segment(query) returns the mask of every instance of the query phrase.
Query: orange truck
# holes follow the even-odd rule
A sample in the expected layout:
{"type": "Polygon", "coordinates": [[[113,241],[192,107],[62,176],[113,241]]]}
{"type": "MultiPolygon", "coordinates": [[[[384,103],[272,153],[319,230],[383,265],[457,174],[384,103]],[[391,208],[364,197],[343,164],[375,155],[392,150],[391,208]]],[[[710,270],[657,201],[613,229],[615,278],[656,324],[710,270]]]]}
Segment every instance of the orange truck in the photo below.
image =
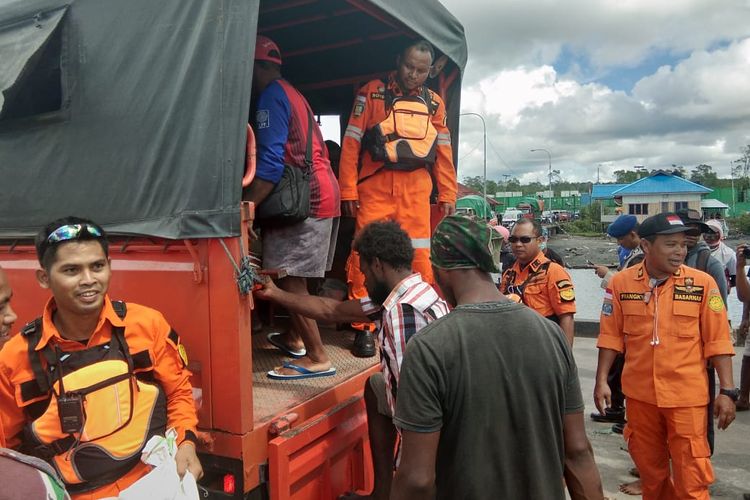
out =
{"type": "Polygon", "coordinates": [[[372,476],[362,391],[366,378],[378,368],[375,358],[360,360],[348,354],[350,339],[332,329],[323,329],[324,342],[339,371],[335,377],[302,381],[270,381],[264,374],[283,359],[260,335],[251,335],[252,297],[240,276],[247,267],[247,225],[253,222],[254,206],[241,202],[241,186],[252,178],[252,143],[246,130],[252,96],[252,56],[257,33],[272,37],[283,51],[285,77],[303,92],[317,114],[338,116],[344,129],[358,86],[395,68],[395,56],[407,40],[423,38],[433,43],[438,56],[429,85],[445,99],[456,152],[462,71],[467,58],[463,27],[435,0],[165,0],[0,0],[0,231],[0,265],[10,274],[20,326],[40,313],[48,295],[35,284],[36,260],[31,239],[42,225],[59,216],[76,215],[95,219],[110,232],[113,273],[110,296],[160,309],[184,340],[188,353],[200,429],[205,440],[200,453],[206,474],[200,485],[205,498],[331,499],[346,491],[371,488],[372,476]]]}

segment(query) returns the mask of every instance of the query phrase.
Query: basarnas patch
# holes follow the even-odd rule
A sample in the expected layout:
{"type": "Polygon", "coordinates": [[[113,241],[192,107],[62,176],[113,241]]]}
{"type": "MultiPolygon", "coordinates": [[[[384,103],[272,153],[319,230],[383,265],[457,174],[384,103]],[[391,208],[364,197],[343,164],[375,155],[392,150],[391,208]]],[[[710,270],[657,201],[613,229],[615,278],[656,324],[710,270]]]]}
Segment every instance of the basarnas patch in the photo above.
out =
{"type": "Polygon", "coordinates": [[[611,316],[613,312],[613,305],[611,302],[605,301],[602,306],[602,310],[601,311],[603,316],[611,316]]]}

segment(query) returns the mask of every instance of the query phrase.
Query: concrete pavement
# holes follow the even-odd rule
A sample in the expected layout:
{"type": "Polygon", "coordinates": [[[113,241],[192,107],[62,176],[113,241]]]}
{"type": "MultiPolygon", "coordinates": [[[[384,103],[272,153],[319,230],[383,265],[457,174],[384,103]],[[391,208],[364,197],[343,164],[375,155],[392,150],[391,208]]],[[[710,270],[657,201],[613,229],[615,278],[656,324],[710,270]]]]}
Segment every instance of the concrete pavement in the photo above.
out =
{"type": "MultiPolygon", "coordinates": [[[[585,414],[587,433],[593,447],[607,497],[620,500],[637,498],[619,492],[618,487],[620,483],[632,481],[634,478],[628,475],[628,470],[634,466],[626,450],[622,436],[611,432],[611,424],[595,423],[588,417],[589,413],[597,411],[593,402],[593,391],[598,352],[595,346],[596,340],[592,338],[577,338],[574,345],[574,353],[578,367],[581,386],[586,407],[585,414]]],[[[726,431],[716,431],[715,452],[712,458],[716,480],[711,489],[711,498],[743,499],[743,494],[748,494],[750,499],[750,412],[741,412],[726,431]]],[[[733,359],[735,385],[739,385],[739,373],[743,349],[737,347],[737,354],[733,359]]]]}

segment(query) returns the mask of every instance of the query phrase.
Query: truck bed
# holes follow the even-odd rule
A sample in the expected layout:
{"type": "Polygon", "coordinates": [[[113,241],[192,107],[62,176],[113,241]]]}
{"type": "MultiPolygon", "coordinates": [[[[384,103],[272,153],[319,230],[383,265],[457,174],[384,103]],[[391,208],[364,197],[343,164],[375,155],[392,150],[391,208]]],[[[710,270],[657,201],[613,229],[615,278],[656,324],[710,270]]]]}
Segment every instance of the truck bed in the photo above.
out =
{"type": "Polygon", "coordinates": [[[254,422],[256,427],[338,385],[357,374],[379,363],[379,357],[359,358],[352,355],[350,351],[355,334],[350,331],[338,331],[332,327],[320,326],[321,337],[326,350],[337,372],[335,376],[295,380],[273,380],[267,377],[267,372],[291,359],[269,343],[266,338],[267,333],[280,330],[276,327],[266,326],[263,331],[252,336],[253,358],[253,408],[254,422]]]}

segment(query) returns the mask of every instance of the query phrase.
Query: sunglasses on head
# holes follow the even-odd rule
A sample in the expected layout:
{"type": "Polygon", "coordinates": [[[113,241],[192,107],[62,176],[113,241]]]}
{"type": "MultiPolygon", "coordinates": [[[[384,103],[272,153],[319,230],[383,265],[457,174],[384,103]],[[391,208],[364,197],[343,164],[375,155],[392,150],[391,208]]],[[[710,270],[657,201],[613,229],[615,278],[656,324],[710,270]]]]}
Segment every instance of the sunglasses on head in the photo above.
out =
{"type": "Polygon", "coordinates": [[[46,240],[48,244],[60,243],[61,242],[78,239],[82,235],[84,231],[89,235],[95,237],[103,237],[102,232],[97,228],[89,224],[70,224],[68,225],[60,226],[51,233],[49,235],[46,240]]]}
{"type": "Polygon", "coordinates": [[[530,243],[534,238],[527,236],[517,237],[519,236],[510,236],[507,240],[511,243],[516,243],[520,241],[521,243],[526,244],[530,243]]]}

